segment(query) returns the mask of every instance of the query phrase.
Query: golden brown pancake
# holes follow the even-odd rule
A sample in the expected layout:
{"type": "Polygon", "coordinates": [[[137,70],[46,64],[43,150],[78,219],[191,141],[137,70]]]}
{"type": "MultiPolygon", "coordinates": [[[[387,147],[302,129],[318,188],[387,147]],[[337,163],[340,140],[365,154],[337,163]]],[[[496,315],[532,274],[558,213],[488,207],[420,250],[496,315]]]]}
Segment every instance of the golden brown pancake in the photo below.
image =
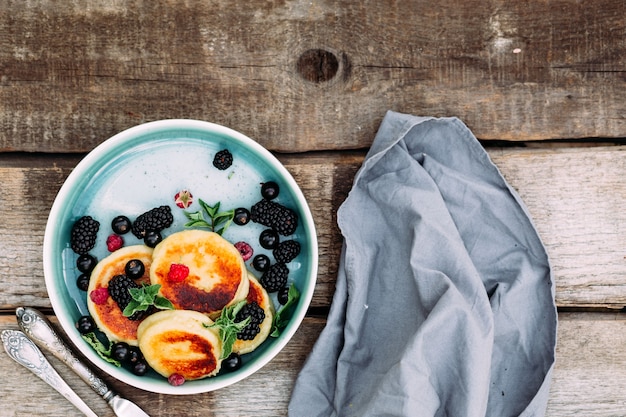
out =
{"type": "Polygon", "coordinates": [[[138,336],[139,346],[148,364],[157,372],[166,378],[175,373],[181,375],[187,380],[193,380],[215,375],[219,372],[221,365],[222,344],[216,329],[210,329],[205,326],[213,323],[207,316],[199,312],[184,310],[166,310],[152,314],[141,323],[138,330],[138,336]]]}
{"type": "Polygon", "coordinates": [[[150,277],[152,284],[161,284],[160,294],[170,300],[176,309],[196,311],[214,316],[227,306],[242,300],[247,296],[249,286],[246,267],[239,251],[229,242],[216,233],[202,230],[186,230],[170,235],[154,248],[150,277]],[[189,269],[189,275],[182,282],[173,282],[168,279],[168,273],[172,264],[185,264],[189,269]]]}
{"type": "Polygon", "coordinates": [[[124,274],[125,265],[129,260],[138,259],[142,261],[146,269],[144,276],[136,282],[141,283],[149,283],[149,273],[152,257],[152,249],[144,245],[134,245],[119,249],[100,261],[91,274],[88,290],[87,303],[89,311],[97,326],[112,341],[122,341],[135,346],[137,345],[137,331],[140,321],[136,320],[130,320],[124,316],[118,305],[110,296],[104,304],[95,304],[88,295],[93,291],[103,287],[108,287],[109,280],[116,275],[124,274]]]}
{"type": "Polygon", "coordinates": [[[233,346],[233,351],[240,354],[244,354],[252,352],[266,340],[271,331],[274,313],[274,307],[273,303],[265,289],[261,285],[252,273],[248,272],[248,276],[250,284],[248,295],[246,298],[247,303],[257,302],[257,304],[265,311],[265,317],[263,321],[260,325],[260,332],[251,340],[243,340],[237,339],[233,346]]]}

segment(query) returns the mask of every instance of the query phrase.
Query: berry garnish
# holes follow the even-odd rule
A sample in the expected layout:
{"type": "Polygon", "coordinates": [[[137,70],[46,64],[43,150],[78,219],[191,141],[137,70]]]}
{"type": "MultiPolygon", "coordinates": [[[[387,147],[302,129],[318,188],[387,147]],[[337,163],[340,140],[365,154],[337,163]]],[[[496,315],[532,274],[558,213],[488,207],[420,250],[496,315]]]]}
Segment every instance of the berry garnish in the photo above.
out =
{"type": "Polygon", "coordinates": [[[145,360],[146,359],[141,359],[131,365],[131,372],[136,375],[138,376],[142,376],[146,374],[149,370],[149,366],[145,360]]]}
{"type": "Polygon", "coordinates": [[[76,327],[80,334],[86,334],[92,332],[96,329],[96,326],[93,320],[90,316],[82,316],[77,320],[76,325],[76,327]]]}
{"type": "Polygon", "coordinates": [[[76,281],[76,284],[79,289],[83,291],[87,291],[88,290],[89,282],[90,278],[88,274],[83,273],[78,276],[78,277],[76,281]]]}
{"type": "Polygon", "coordinates": [[[116,234],[112,234],[107,237],[106,244],[109,252],[113,252],[119,249],[124,245],[124,241],[122,237],[116,234]]]}
{"type": "Polygon", "coordinates": [[[269,268],[270,264],[270,260],[268,256],[264,254],[260,254],[258,255],[257,255],[253,258],[252,265],[254,269],[260,272],[264,272],[265,271],[269,268]]]}
{"type": "Polygon", "coordinates": [[[162,240],[163,239],[161,233],[157,231],[148,231],[144,238],[144,244],[149,247],[151,248],[155,248],[162,240]]]}
{"type": "Polygon", "coordinates": [[[186,279],[189,274],[189,269],[186,265],[182,264],[176,264],[172,263],[170,267],[168,274],[168,280],[171,282],[181,282],[186,279]]]}
{"type": "Polygon", "coordinates": [[[262,231],[259,237],[259,242],[262,247],[266,249],[272,249],[277,247],[279,243],[279,237],[276,231],[271,229],[267,229],[262,231]]]}
{"type": "MultiPolygon", "coordinates": [[[[133,280],[125,275],[117,275],[109,280],[108,289],[110,295],[117,304],[122,312],[126,309],[133,299],[130,290],[140,288],[140,286],[133,280]]],[[[146,311],[137,311],[127,316],[131,320],[141,320],[147,315],[146,311]]]]}
{"type": "Polygon", "coordinates": [[[289,240],[279,243],[278,245],[273,251],[273,255],[276,261],[283,263],[288,263],[295,259],[300,252],[300,245],[297,241],[293,240],[289,240]]]}
{"type": "Polygon", "coordinates": [[[114,233],[122,235],[126,233],[131,230],[131,222],[128,217],[121,215],[114,218],[111,223],[111,227],[114,233]]]}
{"type": "Polygon", "coordinates": [[[187,208],[191,205],[193,201],[193,197],[191,193],[187,190],[186,189],[176,193],[176,194],[174,198],[176,206],[180,208],[187,208]]]}
{"type": "Polygon", "coordinates": [[[169,206],[161,206],[152,209],[138,216],[132,225],[132,233],[139,239],[144,238],[150,231],[155,232],[159,232],[168,227],[173,223],[173,216],[169,206]]]}
{"type": "Polygon", "coordinates": [[[241,367],[242,363],[242,361],[240,355],[234,352],[232,352],[227,358],[222,361],[222,369],[228,372],[236,371],[237,370],[241,367]]]}
{"type": "Polygon", "coordinates": [[[77,259],[76,263],[77,269],[81,272],[88,274],[94,269],[97,264],[97,259],[93,256],[89,254],[81,254],[77,259]]]}
{"type": "Polygon", "coordinates": [[[173,386],[179,386],[185,383],[185,377],[177,373],[172,373],[168,378],[168,383],[173,386]]]}
{"type": "Polygon", "coordinates": [[[263,183],[261,187],[261,194],[263,198],[267,200],[271,200],[277,197],[279,193],[279,187],[277,183],[273,181],[270,181],[263,183]]]}
{"type": "Polygon", "coordinates": [[[126,263],[125,268],[125,274],[130,278],[135,280],[140,278],[144,276],[145,270],[145,265],[141,260],[137,259],[132,259],[126,263]]]}
{"type": "Polygon", "coordinates": [[[253,302],[243,306],[236,315],[235,320],[237,322],[241,322],[250,316],[250,319],[247,325],[237,333],[237,339],[244,340],[253,340],[260,331],[260,325],[265,318],[265,311],[259,306],[257,302],[253,302]]]}
{"type": "Polygon", "coordinates": [[[136,346],[129,346],[128,351],[127,357],[126,359],[127,363],[134,364],[145,359],[140,349],[136,346]]]}
{"type": "Polygon", "coordinates": [[[88,216],[83,216],[76,221],[73,225],[71,232],[70,244],[73,251],[78,254],[85,254],[95,247],[96,241],[96,236],[99,229],[99,222],[88,216]]]}
{"type": "Polygon", "coordinates": [[[297,227],[298,221],[298,216],[293,210],[273,201],[264,199],[251,206],[251,220],[255,222],[271,228],[275,230],[280,234],[286,236],[294,233],[297,227]]]}
{"type": "Polygon", "coordinates": [[[289,287],[285,286],[278,291],[277,298],[278,302],[282,305],[284,305],[288,302],[289,298],[289,287]]]}
{"type": "Polygon", "coordinates": [[[109,293],[107,288],[105,287],[100,287],[90,292],[89,296],[92,301],[96,304],[98,305],[102,305],[106,303],[109,297],[109,293]]]}
{"type": "Polygon", "coordinates": [[[241,207],[236,209],[235,208],[233,222],[238,225],[242,226],[248,224],[250,219],[250,213],[248,209],[241,207]]]}
{"type": "Polygon", "coordinates": [[[233,161],[233,157],[229,150],[224,149],[218,152],[217,152],[213,160],[213,164],[217,169],[222,170],[226,170],[232,165],[233,161]]]}
{"type": "Polygon", "coordinates": [[[239,251],[244,261],[248,260],[252,257],[253,253],[253,249],[248,243],[241,241],[234,244],[235,248],[239,251]]]}
{"type": "Polygon", "coordinates": [[[289,270],[285,264],[281,263],[276,263],[271,265],[267,271],[263,273],[260,279],[261,285],[269,292],[275,292],[279,290],[286,285],[289,272],[289,270]]]}
{"type": "Polygon", "coordinates": [[[130,353],[130,347],[128,343],[124,342],[117,342],[112,345],[111,350],[111,356],[115,359],[121,362],[125,362],[129,359],[130,353]]]}

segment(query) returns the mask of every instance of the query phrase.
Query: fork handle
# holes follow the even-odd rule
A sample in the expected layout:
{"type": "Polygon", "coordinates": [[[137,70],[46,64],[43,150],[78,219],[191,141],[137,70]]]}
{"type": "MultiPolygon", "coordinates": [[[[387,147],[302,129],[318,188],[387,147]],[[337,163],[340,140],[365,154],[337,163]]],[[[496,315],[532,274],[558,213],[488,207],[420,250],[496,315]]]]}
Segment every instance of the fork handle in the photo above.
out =
{"type": "Polygon", "coordinates": [[[102,379],[97,376],[90,368],[77,358],[69,346],[65,343],[54,329],[52,325],[42,312],[30,307],[20,307],[16,309],[17,322],[22,331],[40,347],[48,351],[68,366],[96,392],[108,402],[115,394],[102,379]]]}

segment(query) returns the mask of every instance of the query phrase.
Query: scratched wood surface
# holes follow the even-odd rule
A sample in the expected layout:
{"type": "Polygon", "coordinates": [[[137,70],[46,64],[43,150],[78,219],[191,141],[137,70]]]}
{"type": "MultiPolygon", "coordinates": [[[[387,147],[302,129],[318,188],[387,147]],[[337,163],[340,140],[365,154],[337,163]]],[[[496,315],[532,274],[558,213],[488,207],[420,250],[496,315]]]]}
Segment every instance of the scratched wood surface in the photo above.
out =
{"type": "MultiPolygon", "coordinates": [[[[154,416],[284,416],[294,380],[325,322],[325,314],[332,299],[341,243],[335,217],[387,109],[413,114],[460,117],[482,141],[495,164],[526,203],[551,259],[556,281],[556,300],[559,310],[557,361],[547,416],[621,416],[626,414],[625,308],[626,304],[626,65],[626,2],[615,0],[582,1],[574,0],[507,2],[496,0],[391,1],[307,0],[258,1],[182,0],[42,0],[35,2],[8,0],[0,2],[0,317],[0,329],[15,328],[14,308],[21,305],[37,306],[52,314],[43,279],[41,246],[49,209],[61,184],[84,154],[120,130],[148,121],[170,118],[194,118],[218,123],[245,133],[275,153],[295,178],[311,205],[319,240],[320,268],[311,311],[293,340],[269,365],[243,382],[213,393],[185,397],[149,394],[108,378],[107,382],[154,416]]],[[[2,416],[78,415],[74,408],[45,384],[0,353],[2,416]]],[[[65,367],[53,359],[58,370],[100,416],[114,416],[105,403],[65,367]]]]}
{"type": "Polygon", "coordinates": [[[575,0],[504,2],[497,0],[446,0],[364,1],[336,0],[248,1],[241,4],[224,1],[181,0],[13,1],[0,2],[0,151],[85,152],[118,131],[145,121],[178,117],[208,120],[236,128],[271,149],[287,151],[366,148],[387,109],[414,114],[462,117],[479,138],[518,140],[593,137],[625,137],[626,67],[626,5],[622,0],[579,1],[575,0]]]}

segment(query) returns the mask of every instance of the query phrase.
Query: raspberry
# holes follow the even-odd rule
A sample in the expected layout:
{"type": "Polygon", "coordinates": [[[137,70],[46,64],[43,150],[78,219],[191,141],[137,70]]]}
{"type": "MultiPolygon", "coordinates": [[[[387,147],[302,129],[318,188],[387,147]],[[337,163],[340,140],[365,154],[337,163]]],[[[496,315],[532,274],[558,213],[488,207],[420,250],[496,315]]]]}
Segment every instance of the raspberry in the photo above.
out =
{"type": "Polygon", "coordinates": [[[186,189],[177,193],[174,198],[176,206],[180,208],[187,208],[191,205],[193,201],[193,197],[191,193],[187,190],[186,189]]]}
{"type": "Polygon", "coordinates": [[[70,244],[73,251],[78,254],[85,254],[95,247],[96,237],[100,223],[89,216],[83,216],[76,221],[73,226],[71,232],[70,244]]]}
{"type": "Polygon", "coordinates": [[[106,239],[107,248],[109,252],[113,252],[119,249],[124,245],[124,241],[122,237],[116,234],[112,234],[106,239]]]}
{"type": "Polygon", "coordinates": [[[217,169],[221,170],[225,170],[231,166],[233,162],[233,157],[231,153],[226,149],[224,149],[218,152],[217,152],[213,160],[213,164],[217,169]]]}
{"type": "Polygon", "coordinates": [[[246,261],[250,259],[252,257],[253,253],[253,249],[248,243],[241,241],[234,244],[235,248],[239,251],[242,256],[243,260],[246,261]]]}
{"type": "Polygon", "coordinates": [[[171,264],[168,274],[168,280],[171,282],[181,282],[186,279],[189,274],[189,269],[186,265],[182,264],[171,264]]]}
{"type": "Polygon", "coordinates": [[[100,287],[90,292],[89,296],[92,301],[96,304],[98,305],[102,305],[106,303],[109,297],[109,292],[107,288],[105,287],[100,287]]]}
{"type": "Polygon", "coordinates": [[[261,285],[269,292],[275,292],[279,290],[286,285],[289,272],[289,270],[285,264],[281,263],[276,263],[271,265],[268,270],[263,273],[260,279],[261,285]]]}
{"type": "Polygon", "coordinates": [[[181,375],[177,373],[173,373],[168,377],[168,381],[170,385],[174,386],[178,386],[182,385],[185,381],[185,378],[181,375]]]}
{"type": "Polygon", "coordinates": [[[240,322],[249,317],[251,318],[250,322],[241,330],[237,334],[237,338],[241,340],[253,340],[260,331],[260,325],[265,318],[265,311],[259,306],[257,302],[253,302],[245,305],[237,314],[235,318],[235,322],[240,322]]]}
{"type": "Polygon", "coordinates": [[[142,239],[150,232],[159,232],[168,227],[173,223],[173,216],[169,206],[161,206],[152,209],[138,216],[132,225],[132,232],[138,239],[142,239]]]}
{"type": "Polygon", "coordinates": [[[271,228],[282,235],[290,235],[294,233],[297,227],[298,219],[297,214],[293,210],[273,201],[263,199],[252,206],[251,211],[251,220],[255,222],[271,228]]]}
{"type": "MultiPolygon", "coordinates": [[[[126,308],[132,299],[129,289],[134,288],[139,288],[140,286],[136,282],[124,275],[116,275],[109,281],[108,288],[109,294],[118,305],[122,311],[126,308]]],[[[149,313],[146,311],[137,311],[127,318],[131,320],[141,320],[149,313]]]]}
{"type": "Polygon", "coordinates": [[[276,261],[282,263],[288,263],[292,261],[299,254],[301,249],[300,245],[297,241],[293,240],[288,240],[280,243],[273,251],[273,255],[276,261]]]}

